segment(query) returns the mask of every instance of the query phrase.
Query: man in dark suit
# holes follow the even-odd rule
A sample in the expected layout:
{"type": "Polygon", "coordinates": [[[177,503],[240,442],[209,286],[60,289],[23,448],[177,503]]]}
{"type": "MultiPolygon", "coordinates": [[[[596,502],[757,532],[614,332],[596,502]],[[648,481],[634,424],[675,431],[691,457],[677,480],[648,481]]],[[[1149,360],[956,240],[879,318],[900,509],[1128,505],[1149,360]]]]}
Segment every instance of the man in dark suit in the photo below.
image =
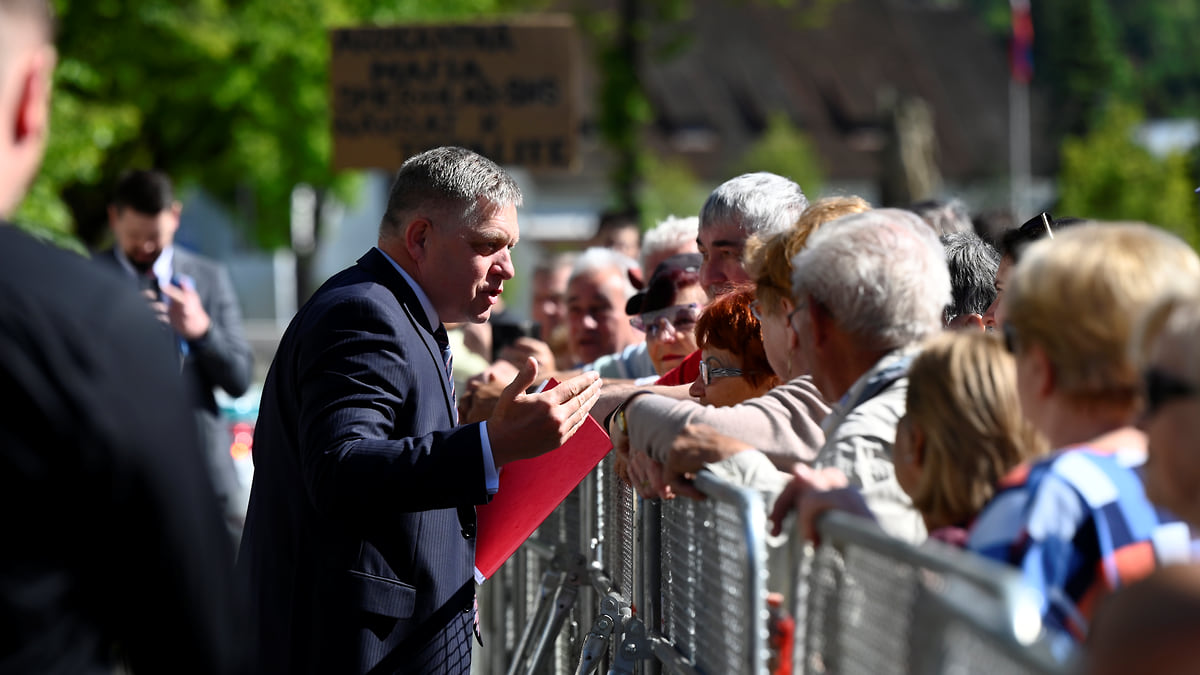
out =
{"type": "Polygon", "coordinates": [[[113,268],[144,291],[161,322],[169,329],[168,336],[177,351],[187,386],[192,395],[197,420],[217,494],[224,507],[228,524],[235,538],[240,535],[247,497],[229,451],[230,437],[218,410],[214,392],[218,387],[234,398],[247,392],[252,374],[252,351],[244,333],[238,302],[226,268],[218,263],[174,245],[182,205],[175,199],[170,179],[160,171],[133,170],[123,175],[116,185],[108,213],[115,246],[94,255],[97,260],[113,268]]]}
{"type": "Polygon", "coordinates": [[[326,282],[295,316],[280,343],[265,384],[254,442],[255,473],[238,568],[249,579],[261,673],[469,673],[473,616],[475,511],[498,487],[498,470],[510,461],[536,456],[559,446],[579,428],[599,393],[599,379],[593,372],[577,376],[542,394],[524,394],[536,377],[537,363],[528,358],[486,422],[457,427],[444,323],[486,321],[514,267],[509,249],[517,242],[520,192],[512,178],[493,162],[462,148],[438,148],[408,159],[396,175],[376,247],[326,282]]]}
{"type": "Polygon", "coordinates": [[[82,257],[35,240],[3,221],[13,215],[40,163],[46,138],[54,50],[50,41],[51,10],[44,0],[0,0],[0,401],[0,532],[0,672],[39,674],[112,673],[116,656],[136,673],[245,673],[243,615],[236,610],[231,551],[209,483],[184,389],[171,364],[176,362],[145,304],[109,274],[82,257]]]}

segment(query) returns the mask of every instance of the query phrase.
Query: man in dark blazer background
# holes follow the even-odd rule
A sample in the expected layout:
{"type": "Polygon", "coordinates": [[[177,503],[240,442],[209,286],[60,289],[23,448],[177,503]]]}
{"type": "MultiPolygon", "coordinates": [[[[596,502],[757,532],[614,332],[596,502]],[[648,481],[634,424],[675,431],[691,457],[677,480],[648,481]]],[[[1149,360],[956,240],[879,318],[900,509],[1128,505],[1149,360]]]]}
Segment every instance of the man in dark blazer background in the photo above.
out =
{"type": "Polygon", "coordinates": [[[115,245],[93,256],[143,290],[160,320],[169,328],[168,337],[178,353],[185,381],[194,401],[194,410],[216,491],[235,541],[240,535],[248,497],[229,452],[230,436],[220,415],[214,392],[218,387],[234,398],[247,392],[253,372],[253,354],[244,331],[239,305],[227,269],[219,263],[175,245],[182,206],[175,198],[170,178],[161,171],[132,170],[119,177],[107,214],[115,245]]]}
{"type": "Polygon", "coordinates": [[[469,673],[473,615],[475,510],[497,490],[499,469],[510,461],[535,456],[558,447],[579,428],[599,393],[599,376],[587,372],[541,394],[524,394],[536,377],[537,363],[528,358],[486,422],[457,427],[450,369],[445,360],[445,323],[486,321],[514,267],[509,249],[517,243],[520,191],[511,177],[490,160],[462,148],[438,148],[408,159],[396,175],[376,245],[354,265],[330,278],[297,313],[281,340],[265,384],[254,440],[255,474],[238,566],[249,582],[260,673],[469,673]]]}
{"type": "Polygon", "coordinates": [[[108,273],[83,257],[36,240],[8,223],[37,171],[45,147],[55,53],[51,38],[52,12],[46,0],[0,0],[0,398],[0,532],[0,672],[31,675],[113,673],[116,660],[135,673],[245,673],[244,615],[236,609],[231,550],[210,485],[184,388],[173,366],[178,362],[144,303],[108,273]]]}

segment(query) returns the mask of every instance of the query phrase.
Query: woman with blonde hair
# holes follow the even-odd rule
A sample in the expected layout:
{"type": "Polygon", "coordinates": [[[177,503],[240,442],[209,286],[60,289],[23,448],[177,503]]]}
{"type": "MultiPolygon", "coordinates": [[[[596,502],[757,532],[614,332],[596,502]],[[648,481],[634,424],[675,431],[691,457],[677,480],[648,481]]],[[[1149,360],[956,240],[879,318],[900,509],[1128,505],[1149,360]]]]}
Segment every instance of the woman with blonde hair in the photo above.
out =
{"type": "Polygon", "coordinates": [[[1004,337],[1017,362],[1018,389],[1024,414],[1056,451],[1009,474],[970,530],[968,549],[1018,567],[1028,583],[1041,593],[1044,623],[1080,639],[1086,636],[1089,616],[1107,592],[1147,575],[1155,566],[1190,557],[1189,528],[1147,500],[1141,470],[1146,458],[1146,436],[1134,427],[1139,408],[1139,374],[1129,354],[1135,317],[1163,296],[1200,286],[1200,259],[1185,242],[1159,228],[1133,223],[1090,223],[1076,225],[1030,246],[1014,269],[1007,291],[1004,337]]]}
{"type": "Polygon", "coordinates": [[[923,517],[930,537],[960,546],[965,544],[966,529],[993,495],[1000,478],[1023,461],[1044,454],[1045,443],[1021,414],[1014,361],[1000,341],[987,334],[946,333],[930,340],[910,366],[905,415],[898,425],[894,456],[897,479],[923,517]]]}
{"type": "Polygon", "coordinates": [[[746,270],[754,281],[756,298],[750,307],[762,325],[763,341],[774,372],[785,382],[808,373],[801,356],[796,353],[799,346],[795,331],[791,328],[788,317],[794,307],[791,297],[791,261],[806,245],[809,237],[825,223],[841,217],[871,210],[871,204],[856,196],[824,198],[813,203],[804,211],[794,227],[765,238],[753,238],[747,244],[744,256],[746,270]]]}

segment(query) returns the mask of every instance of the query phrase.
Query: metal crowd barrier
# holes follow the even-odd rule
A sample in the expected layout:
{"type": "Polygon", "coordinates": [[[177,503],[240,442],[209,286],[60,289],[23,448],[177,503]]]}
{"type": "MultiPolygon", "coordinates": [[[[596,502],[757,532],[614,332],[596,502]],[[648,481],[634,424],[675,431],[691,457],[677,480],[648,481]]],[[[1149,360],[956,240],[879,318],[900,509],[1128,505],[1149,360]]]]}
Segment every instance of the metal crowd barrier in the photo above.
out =
{"type": "Polygon", "coordinates": [[[696,487],[708,497],[702,501],[680,498],[661,503],[659,523],[644,518],[644,528],[659,531],[658,584],[648,596],[660,624],[649,631],[658,658],[673,672],[727,673],[753,675],[764,672],[767,658],[767,616],[766,513],[761,495],[757,491],[732,485],[702,471],[695,480],[696,487]]]}
{"type": "Polygon", "coordinates": [[[934,541],[915,547],[888,536],[870,522],[844,513],[830,512],[817,523],[822,545],[809,550],[800,566],[794,609],[798,634],[793,661],[797,673],[879,674],[970,673],[1062,673],[1066,670],[1052,659],[1043,641],[1038,600],[1016,570],[934,541]]]}
{"type": "MultiPolygon", "coordinates": [[[[773,675],[772,652],[768,642],[766,510],[759,492],[735,486],[702,471],[695,482],[708,499],[642,500],[616,478],[611,456],[603,461],[478,593],[485,647],[475,651],[475,675],[612,674],[773,675]]],[[[790,559],[783,568],[796,571],[788,599],[795,620],[794,651],[790,654],[793,673],[956,673],[1025,673],[1061,675],[1068,671],[1042,647],[1038,607],[1015,571],[934,542],[916,548],[892,538],[867,522],[839,512],[820,519],[821,547],[787,546],[769,553],[790,559]]]]}

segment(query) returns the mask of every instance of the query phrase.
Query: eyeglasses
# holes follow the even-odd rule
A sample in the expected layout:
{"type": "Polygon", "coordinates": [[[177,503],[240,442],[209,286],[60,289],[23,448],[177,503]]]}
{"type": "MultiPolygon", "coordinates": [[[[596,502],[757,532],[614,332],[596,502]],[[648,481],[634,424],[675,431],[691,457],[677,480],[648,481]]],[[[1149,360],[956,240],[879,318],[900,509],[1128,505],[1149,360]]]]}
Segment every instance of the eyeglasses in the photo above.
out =
{"type": "Polygon", "coordinates": [[[699,365],[701,380],[706,386],[710,386],[713,379],[732,377],[738,377],[755,374],[754,371],[745,371],[739,368],[723,367],[711,367],[707,361],[701,361],[699,365]]]}
{"type": "Polygon", "coordinates": [[[1192,397],[1200,394],[1200,388],[1156,368],[1150,368],[1143,373],[1142,382],[1142,393],[1144,397],[1144,415],[1148,417],[1153,415],[1163,406],[1176,399],[1192,397]]]}
{"type": "Polygon", "coordinates": [[[697,302],[685,305],[678,305],[650,312],[646,312],[630,318],[630,323],[635,329],[645,332],[648,339],[656,338],[662,331],[669,330],[676,334],[692,330],[700,314],[701,308],[697,302]]]}
{"type": "Polygon", "coordinates": [[[1005,348],[1010,354],[1017,355],[1019,345],[1016,330],[1012,323],[1007,321],[1002,324],[1002,330],[1005,348]]]}
{"type": "Polygon", "coordinates": [[[763,318],[761,312],[761,304],[759,300],[754,300],[749,304],[749,309],[751,314],[759,323],[763,323],[763,318]]]}

